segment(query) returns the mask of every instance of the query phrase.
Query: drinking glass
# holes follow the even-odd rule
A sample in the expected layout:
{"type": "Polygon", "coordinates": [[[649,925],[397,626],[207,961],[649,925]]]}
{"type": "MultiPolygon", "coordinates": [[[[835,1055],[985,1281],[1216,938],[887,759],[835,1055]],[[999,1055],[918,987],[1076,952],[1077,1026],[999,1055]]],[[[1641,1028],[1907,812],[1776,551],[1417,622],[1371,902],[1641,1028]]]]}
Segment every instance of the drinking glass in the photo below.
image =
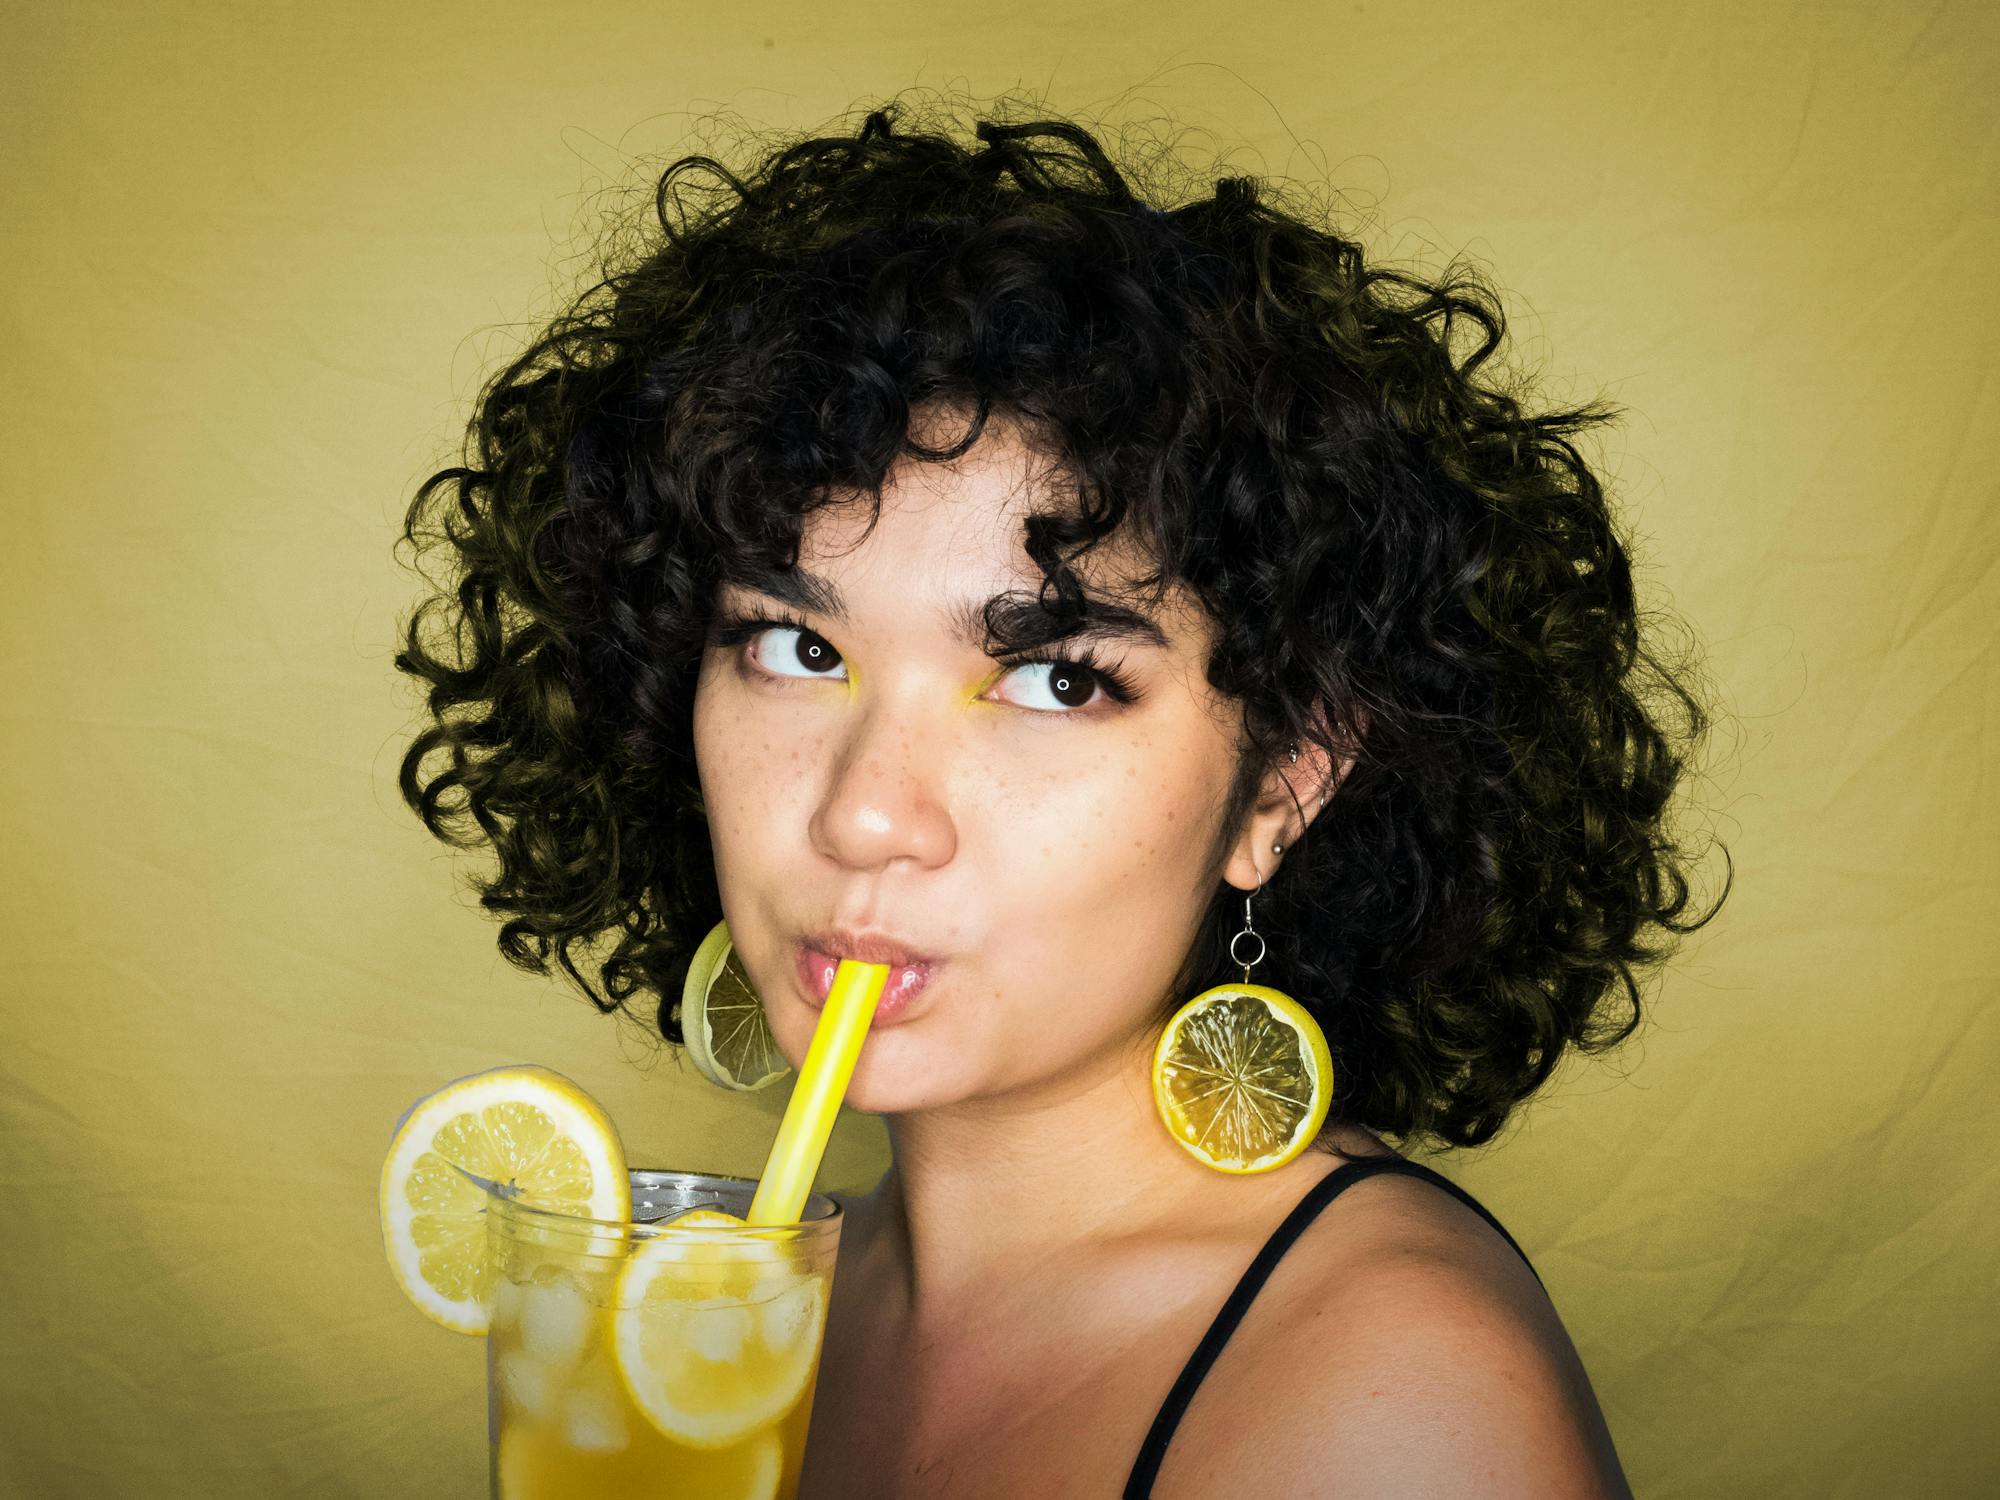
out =
{"type": "Polygon", "coordinates": [[[708,1207],[746,1218],[757,1184],[752,1180],[696,1172],[631,1170],[633,1222],[620,1223],[537,1209],[489,1190],[486,1226],[493,1271],[488,1342],[488,1413],[492,1500],[636,1499],[793,1500],[799,1483],[842,1222],[840,1206],[824,1193],[809,1196],[801,1223],[769,1227],[665,1225],[688,1210],[708,1207]]]}

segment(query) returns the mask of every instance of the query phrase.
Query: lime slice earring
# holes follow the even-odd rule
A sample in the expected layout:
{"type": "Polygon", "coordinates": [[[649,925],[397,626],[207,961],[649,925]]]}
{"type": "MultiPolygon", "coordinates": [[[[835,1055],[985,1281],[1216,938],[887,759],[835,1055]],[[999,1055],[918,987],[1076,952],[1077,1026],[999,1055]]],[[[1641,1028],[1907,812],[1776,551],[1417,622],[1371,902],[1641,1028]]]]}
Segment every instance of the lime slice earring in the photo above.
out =
{"type": "Polygon", "coordinates": [[[726,921],[716,923],[695,951],[683,987],[681,1019],[684,1042],[689,1061],[709,1082],[733,1091],[755,1091],[775,1084],[793,1071],[770,1032],[762,1001],[734,950],[726,921]]]}

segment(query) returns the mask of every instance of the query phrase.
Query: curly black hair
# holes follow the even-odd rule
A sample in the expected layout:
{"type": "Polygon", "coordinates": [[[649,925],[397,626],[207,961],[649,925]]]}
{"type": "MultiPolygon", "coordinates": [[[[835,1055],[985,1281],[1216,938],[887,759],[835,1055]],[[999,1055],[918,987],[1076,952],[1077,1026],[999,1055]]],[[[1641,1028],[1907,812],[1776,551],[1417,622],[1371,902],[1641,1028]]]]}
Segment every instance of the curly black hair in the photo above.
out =
{"type": "MultiPolygon", "coordinates": [[[[1299,997],[1325,1028],[1340,1079],[1330,1120],[1459,1146],[1486,1142],[1571,1047],[1598,1052],[1630,1035],[1640,1016],[1639,972],[1719,910],[1688,918],[1690,857],[1669,832],[1669,803],[1711,721],[1689,668],[1642,642],[1630,556],[1574,436],[1622,413],[1604,402],[1533,413],[1486,365],[1505,335],[1499,296],[1457,264],[1435,280],[1365,262],[1361,246],[1274,202],[1282,191],[1241,175],[1171,209],[1146,201],[1089,131],[1062,118],[975,122],[976,147],[937,122],[905,130],[902,99],[869,111],[855,133],[780,142],[745,176],[705,154],[680,157],[660,175],[643,224],[479,395],[460,458],[416,491],[402,540],[445,555],[451,577],[409,617],[396,667],[427,684],[428,721],[401,761],[401,793],[434,835],[455,848],[491,844],[499,870],[478,886],[510,963],[546,974],[552,957],[603,1013],[625,1010],[679,1044],[678,999],[693,949],[722,913],[692,747],[691,709],[717,581],[795,563],[804,516],[855,492],[874,501],[893,463],[957,458],[993,417],[1013,423],[1074,482],[1075,506],[1027,519],[1024,540],[1059,617],[1080,599],[1071,561],[1126,526],[1156,568],[1149,584],[1190,588],[1217,627],[1207,680],[1241,708],[1241,759],[1217,833],[1217,863],[1267,771],[1305,739],[1353,767],[1259,901],[1259,930],[1280,934],[1257,978],[1299,997]],[[969,416],[956,447],[923,446],[912,419],[933,408],[969,416]],[[600,996],[575,961],[602,943],[600,996]]],[[[1228,978],[1243,893],[1220,882],[1161,1020],[1190,992],[1228,978]]],[[[1042,646],[989,617],[997,651],[1042,646]]]]}

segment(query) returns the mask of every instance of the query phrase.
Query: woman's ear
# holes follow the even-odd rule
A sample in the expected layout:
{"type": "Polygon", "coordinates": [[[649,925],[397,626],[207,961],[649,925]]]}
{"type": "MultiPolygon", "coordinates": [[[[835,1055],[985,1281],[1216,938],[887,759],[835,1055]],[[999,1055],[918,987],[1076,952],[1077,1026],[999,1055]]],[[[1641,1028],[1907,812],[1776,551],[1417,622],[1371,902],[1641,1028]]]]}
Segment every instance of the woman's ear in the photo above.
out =
{"type": "MultiPolygon", "coordinates": [[[[1284,851],[1289,851],[1336,793],[1358,757],[1359,743],[1349,746],[1334,734],[1322,700],[1314,712],[1317,735],[1300,738],[1295,761],[1283,755],[1267,774],[1257,799],[1246,813],[1246,822],[1224,870],[1225,878],[1240,889],[1252,890],[1271,877],[1284,851]],[[1338,756],[1328,750],[1328,743],[1341,750],[1338,756]]],[[[1357,706],[1354,710],[1362,733],[1366,732],[1367,714],[1357,706]]]]}

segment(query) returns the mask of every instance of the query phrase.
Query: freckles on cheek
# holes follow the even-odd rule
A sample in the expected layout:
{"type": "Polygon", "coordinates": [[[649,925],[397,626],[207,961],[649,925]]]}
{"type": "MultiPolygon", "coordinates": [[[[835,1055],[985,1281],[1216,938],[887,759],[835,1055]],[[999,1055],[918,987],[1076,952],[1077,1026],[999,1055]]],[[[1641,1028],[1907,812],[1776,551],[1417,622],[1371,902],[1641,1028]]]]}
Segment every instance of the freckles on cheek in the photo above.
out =
{"type": "Polygon", "coordinates": [[[1117,903],[1159,886],[1158,873],[1188,859],[1186,844],[1193,825],[1183,806],[1196,795],[1193,790],[1171,784],[1157,772],[1130,765],[1124,769],[1048,788],[1044,796],[1026,805],[1008,803],[1001,817],[1002,839],[1033,850],[1036,869],[1033,879],[1052,895],[1060,891],[1062,900],[1117,903]]]}
{"type": "Polygon", "coordinates": [[[1135,794],[1118,812],[1116,851],[1130,876],[1157,889],[1163,879],[1178,888],[1185,873],[1207,860],[1212,828],[1207,804],[1217,796],[1215,789],[1198,781],[1179,781],[1152,771],[1127,784],[1135,794]]]}
{"type": "Polygon", "coordinates": [[[726,680],[716,680],[727,668],[713,666],[706,668],[694,702],[693,739],[698,774],[712,830],[718,835],[744,826],[745,815],[754,815],[760,767],[767,758],[758,730],[734,700],[726,680]]]}
{"type": "Polygon", "coordinates": [[[731,832],[753,833],[781,822],[810,793],[807,783],[813,781],[817,762],[813,748],[789,730],[780,732],[736,698],[725,681],[697,696],[694,741],[698,772],[712,830],[719,836],[731,832]]]}

